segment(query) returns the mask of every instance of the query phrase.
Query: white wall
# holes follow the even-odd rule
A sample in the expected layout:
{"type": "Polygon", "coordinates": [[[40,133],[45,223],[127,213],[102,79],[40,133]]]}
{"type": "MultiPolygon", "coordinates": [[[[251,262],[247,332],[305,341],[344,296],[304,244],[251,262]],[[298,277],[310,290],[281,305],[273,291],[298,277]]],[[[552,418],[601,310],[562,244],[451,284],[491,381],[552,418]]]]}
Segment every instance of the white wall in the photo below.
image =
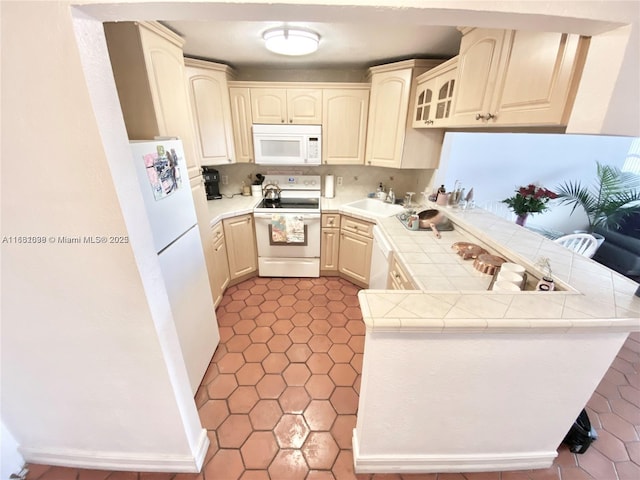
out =
{"type": "Polygon", "coordinates": [[[480,333],[442,334],[409,330],[405,332],[366,331],[362,382],[354,446],[355,472],[386,472],[403,473],[519,470],[550,467],[564,435],[587,402],[626,338],[627,333],[490,333],[486,330],[480,333]]]}
{"type": "MultiPolygon", "coordinates": [[[[596,162],[622,167],[633,137],[587,135],[538,134],[487,133],[448,132],[445,137],[440,167],[436,177],[435,185],[445,184],[447,191],[452,189],[456,180],[460,180],[467,191],[473,186],[476,204],[504,199],[513,195],[516,188],[531,183],[537,183],[551,190],[563,182],[580,180],[584,185],[591,185],[596,177],[596,162]]],[[[557,201],[548,203],[551,209],[541,214],[536,214],[527,219],[527,225],[543,227],[569,233],[577,229],[585,229],[588,224],[586,216],[579,207],[572,216],[570,206],[560,206],[557,201]]]]}
{"type": "Polygon", "coordinates": [[[18,451],[18,443],[2,421],[0,432],[0,447],[1,451],[0,464],[0,480],[8,480],[12,474],[16,474],[20,472],[24,464],[24,460],[18,451]]]}
{"type": "Polygon", "coordinates": [[[197,449],[206,450],[206,432],[201,429],[189,385],[158,264],[128,148],[128,143],[112,77],[104,69],[109,64],[100,23],[87,21],[79,27],[80,44],[97,54],[86,59],[95,76],[102,79],[102,90],[93,85],[93,99],[89,94],[68,5],[46,2],[2,2],[2,65],[4,73],[2,84],[2,236],[44,236],[46,243],[2,243],[2,422],[12,432],[26,461],[118,469],[188,471],[197,470],[197,449]],[[95,236],[130,235],[131,244],[61,244],[59,236],[95,236]],[[99,104],[101,114],[96,118],[93,107],[99,104]],[[119,175],[118,187],[114,186],[113,175],[119,175]],[[130,200],[122,209],[120,199],[130,200]]]}

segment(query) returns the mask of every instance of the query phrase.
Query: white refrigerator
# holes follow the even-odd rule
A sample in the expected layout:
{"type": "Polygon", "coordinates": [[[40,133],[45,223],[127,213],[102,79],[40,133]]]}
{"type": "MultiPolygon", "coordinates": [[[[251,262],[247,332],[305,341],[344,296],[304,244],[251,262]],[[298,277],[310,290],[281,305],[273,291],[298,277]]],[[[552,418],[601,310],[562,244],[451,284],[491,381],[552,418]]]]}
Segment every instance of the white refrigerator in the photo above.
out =
{"type": "Polygon", "coordinates": [[[186,165],[183,147],[180,140],[131,141],[132,155],[151,227],[155,246],[167,291],[178,336],[193,393],[197,390],[220,339],[205,260],[186,165]]]}

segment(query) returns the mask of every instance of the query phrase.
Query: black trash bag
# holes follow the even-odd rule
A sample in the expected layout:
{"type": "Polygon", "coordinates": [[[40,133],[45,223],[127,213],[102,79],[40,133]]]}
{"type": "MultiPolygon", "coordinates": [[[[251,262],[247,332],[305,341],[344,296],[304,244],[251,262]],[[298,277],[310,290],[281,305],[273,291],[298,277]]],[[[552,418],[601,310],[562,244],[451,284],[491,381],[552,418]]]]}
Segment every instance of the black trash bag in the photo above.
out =
{"type": "Polygon", "coordinates": [[[592,427],[587,412],[583,409],[569,431],[564,438],[562,443],[566,444],[572,453],[582,454],[586,452],[591,443],[597,439],[597,432],[592,427]]]}

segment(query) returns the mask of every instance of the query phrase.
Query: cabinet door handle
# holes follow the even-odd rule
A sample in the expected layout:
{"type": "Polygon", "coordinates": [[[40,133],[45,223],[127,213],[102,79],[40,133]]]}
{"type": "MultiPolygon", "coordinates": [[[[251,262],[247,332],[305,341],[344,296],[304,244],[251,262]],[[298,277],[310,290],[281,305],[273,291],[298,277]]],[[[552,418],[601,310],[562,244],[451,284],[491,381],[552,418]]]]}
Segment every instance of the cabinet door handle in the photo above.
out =
{"type": "Polygon", "coordinates": [[[285,120],[283,119],[281,119],[281,123],[285,123],[285,120]]]}
{"type": "Polygon", "coordinates": [[[293,123],[293,120],[291,119],[289,119],[289,123],[293,123]]]}
{"type": "Polygon", "coordinates": [[[475,118],[477,120],[484,120],[486,117],[483,115],[479,113],[478,113],[475,118]]]}
{"type": "Polygon", "coordinates": [[[496,116],[490,113],[487,113],[485,117],[487,121],[491,119],[496,118],[496,116]]]}

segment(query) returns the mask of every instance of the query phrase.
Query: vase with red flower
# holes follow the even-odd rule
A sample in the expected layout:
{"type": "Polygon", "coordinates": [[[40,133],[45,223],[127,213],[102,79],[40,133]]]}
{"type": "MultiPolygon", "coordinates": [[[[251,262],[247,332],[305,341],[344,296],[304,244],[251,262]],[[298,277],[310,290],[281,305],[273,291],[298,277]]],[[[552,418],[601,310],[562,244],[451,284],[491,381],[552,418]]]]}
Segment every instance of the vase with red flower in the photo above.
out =
{"type": "Polygon", "coordinates": [[[529,215],[542,212],[549,208],[547,204],[550,200],[557,198],[557,194],[543,187],[534,184],[530,184],[526,186],[522,186],[515,190],[515,195],[501,201],[509,206],[513,212],[517,215],[516,222],[519,225],[524,226],[529,215]]]}

